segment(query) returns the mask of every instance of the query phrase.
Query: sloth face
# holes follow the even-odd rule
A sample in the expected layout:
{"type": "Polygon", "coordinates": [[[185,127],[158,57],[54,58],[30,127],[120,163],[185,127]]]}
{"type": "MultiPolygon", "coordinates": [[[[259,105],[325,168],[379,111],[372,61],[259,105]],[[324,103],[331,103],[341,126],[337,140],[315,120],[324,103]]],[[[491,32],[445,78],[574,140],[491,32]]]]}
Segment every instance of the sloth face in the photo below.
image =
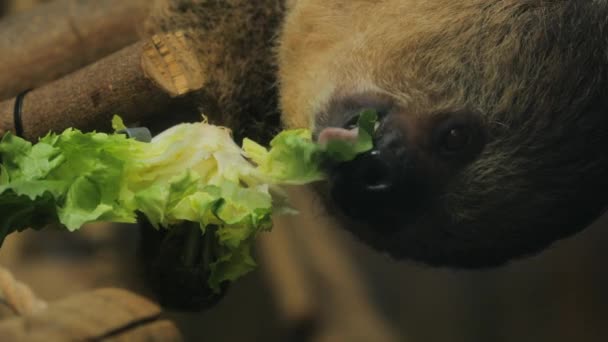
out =
{"type": "Polygon", "coordinates": [[[280,95],[284,123],[290,127],[312,127],[318,140],[349,139],[357,114],[365,109],[375,109],[380,115],[374,150],[346,163],[328,166],[329,181],[316,187],[329,215],[372,247],[398,258],[408,258],[436,265],[478,267],[499,265],[514,257],[530,254],[589,225],[607,207],[608,185],[608,45],[608,4],[601,2],[550,1],[344,0],[297,0],[293,4],[283,28],[278,51],[280,95]]]}

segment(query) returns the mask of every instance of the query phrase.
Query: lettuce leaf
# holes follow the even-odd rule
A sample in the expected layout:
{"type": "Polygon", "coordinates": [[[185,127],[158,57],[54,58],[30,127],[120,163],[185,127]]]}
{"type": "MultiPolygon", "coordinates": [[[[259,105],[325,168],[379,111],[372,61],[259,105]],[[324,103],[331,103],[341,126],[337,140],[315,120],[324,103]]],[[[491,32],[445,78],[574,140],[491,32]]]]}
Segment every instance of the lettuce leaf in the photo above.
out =
{"type": "Polygon", "coordinates": [[[312,142],[310,130],[300,129],[284,131],[280,133],[271,141],[269,150],[249,139],[244,139],[243,146],[244,155],[257,164],[259,169],[267,178],[269,182],[283,184],[304,184],[324,179],[325,177],[321,167],[324,161],[345,162],[353,159],[359,154],[371,150],[373,146],[373,136],[377,115],[374,111],[368,110],[361,113],[358,122],[358,137],[354,144],[350,142],[339,140],[329,141],[324,147],[312,142]]]}
{"type": "MultiPolygon", "coordinates": [[[[323,147],[312,141],[310,130],[300,129],[283,131],[271,141],[269,150],[247,138],[241,147],[234,143],[229,129],[202,122],[176,125],[157,135],[147,144],[117,133],[109,134],[68,129],[60,134],[50,133],[34,144],[8,133],[0,140],[0,245],[8,234],[28,228],[39,229],[50,224],[60,224],[73,231],[90,222],[114,222],[135,223],[139,212],[157,229],[167,229],[186,221],[198,223],[202,235],[208,231],[213,234],[219,251],[210,266],[209,286],[217,292],[223,282],[235,280],[255,268],[256,264],[251,254],[256,235],[272,228],[271,214],[293,212],[279,186],[286,184],[304,184],[325,179],[321,164],[328,159],[343,161],[371,148],[375,114],[371,112],[361,114],[357,143],[330,143],[323,147]]],[[[116,131],[127,128],[118,116],[111,121],[116,131]]]]}

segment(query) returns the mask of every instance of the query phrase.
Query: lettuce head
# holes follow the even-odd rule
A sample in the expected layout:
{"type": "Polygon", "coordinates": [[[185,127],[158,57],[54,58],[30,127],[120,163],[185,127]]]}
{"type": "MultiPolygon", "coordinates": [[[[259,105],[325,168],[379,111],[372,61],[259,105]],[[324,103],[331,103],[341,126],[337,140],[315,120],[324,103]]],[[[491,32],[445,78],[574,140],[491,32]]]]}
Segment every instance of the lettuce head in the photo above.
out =
{"type": "MultiPolygon", "coordinates": [[[[246,138],[240,147],[233,140],[229,129],[204,122],[185,123],[174,126],[152,138],[151,142],[142,142],[118,133],[83,132],[70,128],[59,134],[50,133],[34,144],[7,132],[0,141],[0,245],[8,234],[28,228],[39,229],[51,224],[58,224],[73,232],[89,222],[112,222],[135,223],[138,215],[143,214],[156,229],[168,229],[186,221],[197,223],[202,234],[213,234],[221,252],[210,265],[209,287],[218,291],[221,283],[235,280],[256,267],[251,252],[256,235],[272,228],[272,213],[292,212],[279,186],[287,184],[304,184],[325,179],[321,164],[327,158],[342,161],[354,158],[357,154],[372,148],[373,127],[377,116],[372,112],[364,112],[359,119],[359,140],[355,143],[333,142],[323,147],[312,141],[310,130],[300,129],[283,131],[273,139],[268,149],[246,138]]],[[[117,131],[126,127],[116,116],[112,125],[117,131]]]]}

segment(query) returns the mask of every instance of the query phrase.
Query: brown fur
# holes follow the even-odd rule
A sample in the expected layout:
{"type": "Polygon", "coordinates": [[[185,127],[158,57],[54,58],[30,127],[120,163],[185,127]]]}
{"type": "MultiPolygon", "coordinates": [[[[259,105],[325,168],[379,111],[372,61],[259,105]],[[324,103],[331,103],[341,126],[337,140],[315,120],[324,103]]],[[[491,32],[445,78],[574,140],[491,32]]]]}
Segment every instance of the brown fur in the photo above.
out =
{"type": "Polygon", "coordinates": [[[198,53],[206,80],[203,91],[195,94],[202,113],[208,116],[213,123],[227,126],[233,129],[235,137],[239,140],[245,136],[267,142],[279,129],[275,80],[276,69],[273,57],[273,42],[285,9],[282,0],[261,0],[257,1],[235,0],[218,1],[214,0],[158,0],[155,4],[145,30],[149,34],[183,29],[198,53]]]}

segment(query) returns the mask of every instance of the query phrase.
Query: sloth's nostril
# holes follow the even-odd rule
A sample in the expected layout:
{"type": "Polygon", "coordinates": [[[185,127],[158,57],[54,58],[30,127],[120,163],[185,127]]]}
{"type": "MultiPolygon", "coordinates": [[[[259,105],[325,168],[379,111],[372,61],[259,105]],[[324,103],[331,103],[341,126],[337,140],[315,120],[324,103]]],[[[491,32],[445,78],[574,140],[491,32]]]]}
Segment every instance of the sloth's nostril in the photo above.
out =
{"type": "Polygon", "coordinates": [[[343,127],[344,128],[350,130],[357,128],[358,118],[359,118],[358,115],[355,115],[347,121],[343,127]]]}
{"type": "Polygon", "coordinates": [[[376,125],[378,126],[382,120],[388,115],[389,111],[388,107],[371,108],[361,107],[357,112],[352,114],[348,117],[343,125],[341,125],[342,128],[350,130],[354,129],[358,127],[358,122],[360,114],[368,110],[375,112],[378,118],[376,125]]]}

